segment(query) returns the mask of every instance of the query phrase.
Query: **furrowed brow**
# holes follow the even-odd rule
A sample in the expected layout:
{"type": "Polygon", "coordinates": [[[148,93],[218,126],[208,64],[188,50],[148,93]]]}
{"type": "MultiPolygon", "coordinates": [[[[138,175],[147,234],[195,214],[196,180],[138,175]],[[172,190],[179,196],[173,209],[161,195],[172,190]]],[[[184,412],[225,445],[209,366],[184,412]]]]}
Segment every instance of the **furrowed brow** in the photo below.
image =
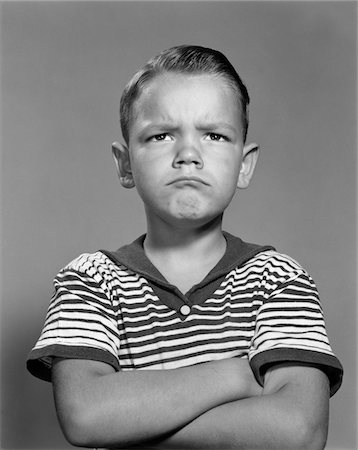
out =
{"type": "Polygon", "coordinates": [[[168,120],[164,120],[158,119],[160,120],[151,120],[147,122],[143,125],[142,130],[145,132],[158,129],[163,130],[161,129],[168,131],[174,131],[178,129],[178,127],[175,123],[174,121],[168,120]]]}
{"type": "Polygon", "coordinates": [[[238,131],[237,127],[235,127],[230,124],[226,122],[208,122],[204,123],[198,124],[197,128],[201,130],[228,130],[232,132],[237,133],[238,131]]]}

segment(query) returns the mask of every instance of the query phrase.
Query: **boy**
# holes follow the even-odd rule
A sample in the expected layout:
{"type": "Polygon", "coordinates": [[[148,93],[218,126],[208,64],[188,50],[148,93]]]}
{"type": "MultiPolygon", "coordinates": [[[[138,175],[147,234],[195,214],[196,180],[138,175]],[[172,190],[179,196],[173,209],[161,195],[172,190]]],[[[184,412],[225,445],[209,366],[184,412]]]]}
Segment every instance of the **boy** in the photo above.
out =
{"type": "Polygon", "coordinates": [[[311,278],[295,261],[270,247],[248,244],[222,230],[222,217],[236,190],[248,187],[258,156],[258,145],[245,143],[248,123],[247,112],[249,98],[246,88],[230,63],[220,52],[196,46],[179,46],[162,52],[133,77],[123,93],[120,110],[122,133],[126,144],[114,143],[112,149],[121,184],[127,188],[136,187],[144,204],[148,232],[133,243],[114,252],[102,251],[82,255],[62,270],[55,279],[55,291],[41,337],[29,356],[28,367],[33,374],[53,383],[56,407],[60,423],[68,440],[77,446],[119,448],[144,445],[148,448],[256,449],[324,448],[327,436],[329,396],[334,394],[341,384],[342,369],[329,344],[316,288],[311,278]]]}

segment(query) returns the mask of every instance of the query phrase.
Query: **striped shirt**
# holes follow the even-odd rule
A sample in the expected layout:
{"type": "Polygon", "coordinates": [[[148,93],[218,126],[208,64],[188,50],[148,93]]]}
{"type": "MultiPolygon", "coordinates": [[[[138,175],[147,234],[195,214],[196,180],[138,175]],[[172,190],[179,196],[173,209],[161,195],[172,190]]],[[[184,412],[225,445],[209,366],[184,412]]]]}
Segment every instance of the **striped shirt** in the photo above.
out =
{"type": "Polygon", "coordinates": [[[144,236],[115,252],[101,251],[81,255],[59,272],[54,281],[55,290],[40,338],[30,353],[27,364],[30,373],[50,382],[52,359],[56,357],[91,359],[109,364],[117,370],[173,369],[220,359],[236,357],[247,358],[258,381],[262,386],[265,371],[272,364],[290,361],[316,366],[323,370],[329,377],[332,395],[339,389],[342,379],[342,366],[332,351],[326,332],[324,318],[316,287],[311,277],[297,262],[268,246],[264,247],[246,243],[228,233],[224,233],[227,243],[227,250],[223,258],[204,280],[190,289],[185,295],[166,281],[145,255],[143,248],[144,236]]]}

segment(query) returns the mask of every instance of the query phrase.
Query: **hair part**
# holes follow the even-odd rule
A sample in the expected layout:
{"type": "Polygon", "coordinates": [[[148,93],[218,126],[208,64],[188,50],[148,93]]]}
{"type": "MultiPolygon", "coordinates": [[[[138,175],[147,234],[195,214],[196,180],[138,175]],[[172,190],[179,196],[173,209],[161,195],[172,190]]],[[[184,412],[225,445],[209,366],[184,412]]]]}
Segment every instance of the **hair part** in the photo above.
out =
{"type": "Polygon", "coordinates": [[[241,108],[242,125],[243,133],[243,140],[245,143],[248,127],[248,107],[250,100],[247,89],[235,69],[226,57],[219,51],[199,46],[182,45],[170,48],[163,51],[153,58],[149,60],[145,66],[135,74],[124,89],[120,102],[120,123],[123,137],[128,146],[129,142],[129,132],[133,116],[133,112],[135,103],[139,98],[145,85],[156,76],[168,72],[187,74],[210,74],[222,77],[234,91],[238,96],[241,108]]]}

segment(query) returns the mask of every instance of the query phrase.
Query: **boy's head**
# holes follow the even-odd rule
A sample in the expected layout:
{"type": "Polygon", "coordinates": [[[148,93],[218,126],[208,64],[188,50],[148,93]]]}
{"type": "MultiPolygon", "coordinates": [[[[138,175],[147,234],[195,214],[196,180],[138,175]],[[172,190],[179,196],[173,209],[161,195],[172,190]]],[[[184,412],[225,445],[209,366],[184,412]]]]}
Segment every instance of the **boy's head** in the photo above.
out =
{"type": "Polygon", "coordinates": [[[237,72],[228,60],[221,52],[208,48],[197,46],[182,45],[165,50],[157,56],[153,58],[139,71],[135,74],[127,85],[122,95],[120,106],[120,120],[123,137],[127,144],[129,144],[130,128],[135,115],[135,105],[143,90],[150,80],[157,76],[166,72],[172,72],[182,74],[205,74],[223,78],[228,85],[237,97],[240,104],[243,136],[243,142],[245,142],[248,128],[248,112],[249,96],[246,88],[237,72]]]}
{"type": "Polygon", "coordinates": [[[121,126],[126,145],[115,142],[112,146],[113,155],[122,187],[131,188],[135,186],[144,203],[148,222],[159,226],[164,223],[182,227],[202,226],[220,219],[237,189],[242,189],[248,186],[254,170],[258,154],[258,147],[255,143],[245,144],[247,129],[247,107],[249,100],[246,88],[228,60],[219,52],[201,47],[180,46],[165,51],[150,61],[128,84],[121,99],[121,126]]]}

